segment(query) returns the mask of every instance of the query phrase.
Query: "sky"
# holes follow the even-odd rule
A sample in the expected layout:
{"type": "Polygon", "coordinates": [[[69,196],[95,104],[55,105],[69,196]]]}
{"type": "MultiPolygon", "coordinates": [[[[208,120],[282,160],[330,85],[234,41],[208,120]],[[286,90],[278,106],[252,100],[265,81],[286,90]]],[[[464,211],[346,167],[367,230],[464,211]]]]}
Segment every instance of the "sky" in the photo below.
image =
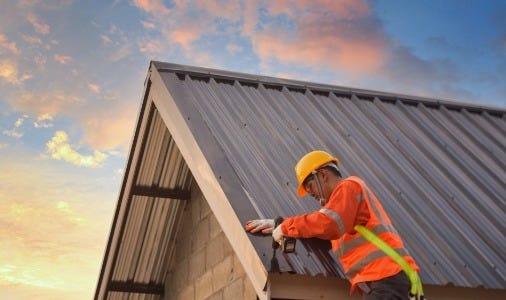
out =
{"type": "Polygon", "coordinates": [[[140,107],[146,74],[151,60],[219,69],[427,97],[501,108],[506,108],[506,1],[458,0],[432,1],[425,0],[243,1],[220,0],[174,1],[150,0],[82,1],[64,0],[2,0],[0,15],[0,293],[3,299],[90,299],[94,295],[135,124],[140,107]]]}

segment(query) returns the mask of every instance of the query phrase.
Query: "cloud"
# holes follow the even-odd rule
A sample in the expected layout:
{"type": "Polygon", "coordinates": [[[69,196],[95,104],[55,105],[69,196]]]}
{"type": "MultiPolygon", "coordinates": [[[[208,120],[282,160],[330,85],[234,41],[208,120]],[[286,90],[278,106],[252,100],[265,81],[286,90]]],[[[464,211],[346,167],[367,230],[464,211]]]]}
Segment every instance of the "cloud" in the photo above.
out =
{"type": "Polygon", "coordinates": [[[247,36],[249,36],[253,34],[256,26],[259,21],[258,18],[258,5],[256,1],[246,1],[245,3],[242,29],[242,33],[247,36]]]}
{"type": "Polygon", "coordinates": [[[142,53],[145,53],[149,55],[154,55],[159,54],[164,52],[166,46],[165,45],[163,41],[158,39],[147,39],[140,42],[139,49],[142,53]]]}
{"type": "Polygon", "coordinates": [[[32,25],[36,31],[37,32],[44,35],[48,35],[50,32],[50,26],[47,24],[39,20],[37,16],[33,14],[29,14],[27,17],[28,20],[32,25]]]}
{"type": "Polygon", "coordinates": [[[320,2],[306,1],[289,2],[285,1],[269,1],[267,5],[267,10],[274,19],[272,24],[267,23],[262,25],[260,30],[254,30],[250,34],[254,49],[262,61],[276,60],[281,62],[322,68],[334,68],[353,75],[366,74],[379,70],[387,59],[387,40],[379,25],[379,21],[371,14],[365,1],[324,1],[320,2]],[[279,15],[288,17],[292,25],[277,24],[275,17],[279,15]]]}
{"type": "Polygon", "coordinates": [[[14,127],[10,130],[4,130],[2,133],[7,136],[9,136],[15,138],[21,138],[23,135],[23,133],[19,131],[19,129],[22,125],[27,117],[28,116],[25,116],[18,118],[14,124],[14,127]]]}
{"type": "Polygon", "coordinates": [[[15,129],[10,129],[12,130],[6,130],[2,131],[3,134],[7,136],[9,136],[15,138],[21,138],[23,135],[23,133],[19,132],[15,129]]]}
{"type": "Polygon", "coordinates": [[[47,57],[43,55],[38,54],[34,56],[33,59],[36,65],[41,66],[41,67],[45,65],[47,61],[47,57]]]}
{"type": "Polygon", "coordinates": [[[400,46],[390,49],[390,54],[391,58],[381,69],[378,73],[381,77],[385,84],[381,86],[388,86],[397,93],[401,93],[432,98],[453,99],[465,100],[475,98],[472,92],[458,86],[464,79],[462,73],[458,71],[458,67],[448,59],[423,59],[416,56],[410,49],[400,46]]]}
{"type": "Polygon", "coordinates": [[[19,72],[17,62],[5,59],[4,60],[0,60],[0,78],[1,78],[9,83],[14,84],[19,84],[28,79],[32,77],[33,76],[26,74],[22,74],[24,75],[19,74],[19,72]]]}
{"type": "Polygon", "coordinates": [[[15,42],[8,42],[8,40],[6,36],[2,34],[0,34],[0,49],[4,49],[10,52],[15,55],[19,55],[20,53],[21,52],[17,49],[16,44],[15,42]]]}
{"type": "Polygon", "coordinates": [[[78,96],[74,94],[71,94],[59,89],[51,89],[47,90],[41,89],[42,90],[28,91],[23,91],[16,97],[9,98],[11,106],[16,110],[24,112],[30,115],[41,115],[48,114],[52,116],[63,114],[71,115],[74,110],[77,111],[80,109],[79,104],[82,104],[83,100],[78,96]]]}
{"type": "Polygon", "coordinates": [[[226,47],[227,51],[232,54],[238,53],[243,51],[243,48],[240,46],[236,44],[229,43],[226,47]]]}
{"type": "Polygon", "coordinates": [[[112,62],[116,62],[121,60],[126,57],[132,53],[132,49],[134,44],[122,30],[113,24],[111,25],[106,34],[102,34],[101,38],[105,45],[107,45],[109,54],[109,58],[112,62]]]}
{"type": "Polygon", "coordinates": [[[83,155],[74,150],[69,143],[68,136],[64,131],[57,131],[51,140],[46,143],[47,148],[47,152],[49,152],[51,157],[58,160],[63,160],[75,165],[80,166],[94,168],[100,167],[102,162],[107,158],[107,155],[103,153],[95,150],[93,155],[83,155]]]}
{"type": "Polygon", "coordinates": [[[31,44],[35,44],[42,45],[42,41],[39,37],[28,35],[23,34],[22,37],[23,40],[31,44]]]}
{"type": "Polygon", "coordinates": [[[239,13],[242,9],[240,2],[235,0],[196,0],[194,6],[200,8],[203,12],[203,14],[209,15],[220,19],[227,20],[231,22],[237,22],[241,19],[241,14],[239,13]]]}
{"type": "MultiPolygon", "coordinates": [[[[21,138],[23,135],[23,133],[19,131],[20,128],[23,124],[29,117],[28,115],[23,115],[22,117],[18,118],[14,124],[13,128],[10,130],[4,130],[2,133],[5,135],[10,136],[16,138],[21,138]]],[[[36,121],[32,123],[35,128],[46,128],[51,127],[54,125],[50,122],[53,121],[53,117],[51,115],[47,114],[43,114],[38,116],[36,121]]]]}
{"type": "Polygon", "coordinates": [[[174,30],[170,33],[170,37],[172,42],[177,43],[181,45],[183,49],[188,50],[192,49],[191,48],[191,43],[200,38],[201,34],[201,30],[196,27],[197,26],[193,26],[189,25],[191,26],[182,27],[178,28],[179,29],[174,30]]]}
{"type": "Polygon", "coordinates": [[[89,83],[87,84],[89,89],[93,92],[97,94],[100,93],[101,89],[99,85],[94,83],[89,83]]]}
{"type": "MultiPolygon", "coordinates": [[[[34,298],[55,299],[90,299],[94,290],[107,237],[104,228],[108,228],[113,208],[116,191],[110,188],[104,189],[104,178],[96,173],[97,169],[83,169],[71,172],[42,160],[35,160],[16,154],[7,156],[4,154],[0,159],[0,164],[4,167],[0,175],[0,239],[2,243],[0,250],[0,288],[4,299],[29,299],[34,298]],[[93,176],[100,180],[90,180],[90,172],[94,172],[93,176]]],[[[118,175],[111,173],[111,178],[118,175]]]]}
{"type": "Polygon", "coordinates": [[[101,38],[104,43],[108,44],[112,42],[111,38],[108,36],[104,34],[103,34],[99,36],[101,37],[101,38]]]}
{"type": "Polygon", "coordinates": [[[69,56],[66,56],[57,54],[53,54],[55,55],[53,56],[54,60],[62,64],[66,64],[73,59],[69,56]]]}
{"type": "Polygon", "coordinates": [[[36,121],[33,124],[35,128],[48,128],[53,126],[54,125],[50,122],[53,121],[53,117],[49,114],[46,113],[38,116],[36,121]]]}
{"type": "Polygon", "coordinates": [[[128,44],[130,43],[126,43],[124,44],[111,54],[110,59],[114,62],[120,61],[126,57],[131,54],[132,50],[132,45],[128,44]]]}
{"type": "Polygon", "coordinates": [[[16,128],[21,126],[22,125],[24,121],[26,116],[25,117],[19,118],[16,120],[15,124],[14,124],[16,128]]]}
{"type": "Polygon", "coordinates": [[[219,39],[221,35],[226,35],[230,42],[224,46],[229,53],[236,53],[242,51],[240,43],[233,41],[234,37],[244,36],[250,39],[254,51],[265,65],[275,61],[287,64],[294,64],[317,68],[337,69],[352,75],[365,74],[378,71],[388,59],[388,39],[382,31],[379,21],[371,12],[366,1],[341,0],[337,1],[269,1],[258,3],[251,1],[242,2],[222,0],[206,1],[195,0],[192,4],[182,1],[176,1],[171,9],[166,11],[168,17],[162,18],[153,8],[158,2],[133,2],[136,6],[151,14],[160,25],[160,34],[164,37],[155,43],[141,43],[140,52],[158,54],[167,42],[169,47],[174,44],[179,45],[184,50],[183,55],[194,63],[201,62],[208,64],[217,63],[209,56],[208,40],[215,36],[219,39]]]}
{"type": "Polygon", "coordinates": [[[163,1],[159,0],[133,0],[133,4],[137,7],[145,11],[154,15],[159,16],[167,15],[170,11],[163,3],[163,1]]]}
{"type": "Polygon", "coordinates": [[[156,25],[155,24],[151,22],[143,21],[142,20],[140,21],[144,28],[151,29],[157,28],[156,27],[156,25]]]}
{"type": "Polygon", "coordinates": [[[76,124],[80,125],[84,133],[83,138],[79,142],[99,151],[108,151],[119,148],[123,151],[128,149],[138,108],[138,101],[115,101],[119,99],[128,99],[134,90],[133,84],[127,84],[128,88],[120,89],[113,93],[108,91],[104,92],[98,84],[92,83],[92,86],[82,86],[87,90],[97,85],[100,89],[100,97],[95,99],[83,99],[79,93],[85,91],[71,88],[71,93],[54,87],[38,89],[31,91],[22,91],[19,96],[7,98],[12,108],[16,111],[20,111],[31,116],[38,116],[36,121],[32,124],[37,128],[44,128],[53,127],[53,119],[64,117],[73,119],[76,124]]]}
{"type": "Polygon", "coordinates": [[[82,125],[84,132],[84,137],[83,142],[91,146],[95,149],[105,150],[109,150],[119,147],[124,149],[128,149],[134,126],[136,109],[134,108],[137,104],[125,105],[125,103],[113,103],[112,107],[104,108],[100,111],[95,111],[91,114],[83,116],[82,125]],[[114,114],[114,118],[110,116],[114,114]]]}

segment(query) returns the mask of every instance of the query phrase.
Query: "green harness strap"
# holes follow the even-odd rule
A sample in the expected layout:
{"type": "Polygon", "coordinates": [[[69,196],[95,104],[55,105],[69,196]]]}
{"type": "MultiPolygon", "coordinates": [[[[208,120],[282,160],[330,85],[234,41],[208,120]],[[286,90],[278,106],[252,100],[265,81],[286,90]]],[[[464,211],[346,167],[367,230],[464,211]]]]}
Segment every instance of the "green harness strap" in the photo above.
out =
{"type": "Polygon", "coordinates": [[[417,273],[401,255],[397,252],[389,245],[384,241],[372,232],[365,227],[361,225],[356,225],[354,228],[355,230],[364,236],[364,238],[376,246],[382,251],[394,260],[402,269],[408,277],[411,283],[410,296],[414,299],[424,299],[424,295],[421,281],[417,273]]]}

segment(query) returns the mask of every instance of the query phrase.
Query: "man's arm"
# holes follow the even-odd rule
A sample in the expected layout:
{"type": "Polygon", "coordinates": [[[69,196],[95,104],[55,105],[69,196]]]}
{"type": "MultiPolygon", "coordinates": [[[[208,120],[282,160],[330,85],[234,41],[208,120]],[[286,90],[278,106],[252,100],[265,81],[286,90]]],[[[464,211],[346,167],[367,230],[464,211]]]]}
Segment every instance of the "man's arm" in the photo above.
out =
{"type": "Polygon", "coordinates": [[[331,240],[337,239],[346,232],[352,232],[359,206],[362,202],[361,186],[352,181],[343,180],[338,186],[331,196],[327,204],[318,211],[308,214],[286,218],[280,226],[284,236],[292,237],[309,238],[314,237],[322,239],[331,240]]]}

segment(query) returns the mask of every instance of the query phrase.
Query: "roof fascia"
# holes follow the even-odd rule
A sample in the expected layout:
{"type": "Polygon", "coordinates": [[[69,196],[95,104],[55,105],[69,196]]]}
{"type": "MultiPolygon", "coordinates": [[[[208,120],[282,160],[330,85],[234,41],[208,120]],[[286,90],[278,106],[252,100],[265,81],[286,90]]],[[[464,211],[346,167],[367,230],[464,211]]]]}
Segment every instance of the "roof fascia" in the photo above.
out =
{"type": "Polygon", "coordinates": [[[284,273],[269,273],[268,277],[270,290],[270,295],[272,299],[303,299],[307,300],[336,299],[362,299],[357,293],[350,295],[349,292],[350,284],[344,279],[335,277],[317,276],[309,276],[284,273]]]}
{"type": "MultiPolygon", "coordinates": [[[[260,299],[267,299],[264,287],[267,280],[267,272],[255,249],[246,234],[220,183],[209,162],[220,162],[222,176],[234,177],[235,173],[215,140],[212,140],[212,134],[190,101],[180,101],[176,103],[175,99],[185,99],[178,88],[168,88],[164,79],[153,63],[151,70],[152,89],[150,98],[157,108],[159,113],[186,162],[216,218],[250,279],[260,299]],[[194,135],[198,135],[202,139],[206,139],[206,156],[199,145],[194,135]],[[189,121],[191,118],[191,129],[189,121]]],[[[177,76],[173,73],[164,73],[164,76],[177,76]]],[[[246,197],[243,192],[237,197],[246,197]]],[[[237,178],[231,180],[237,181],[237,178]]]]}

